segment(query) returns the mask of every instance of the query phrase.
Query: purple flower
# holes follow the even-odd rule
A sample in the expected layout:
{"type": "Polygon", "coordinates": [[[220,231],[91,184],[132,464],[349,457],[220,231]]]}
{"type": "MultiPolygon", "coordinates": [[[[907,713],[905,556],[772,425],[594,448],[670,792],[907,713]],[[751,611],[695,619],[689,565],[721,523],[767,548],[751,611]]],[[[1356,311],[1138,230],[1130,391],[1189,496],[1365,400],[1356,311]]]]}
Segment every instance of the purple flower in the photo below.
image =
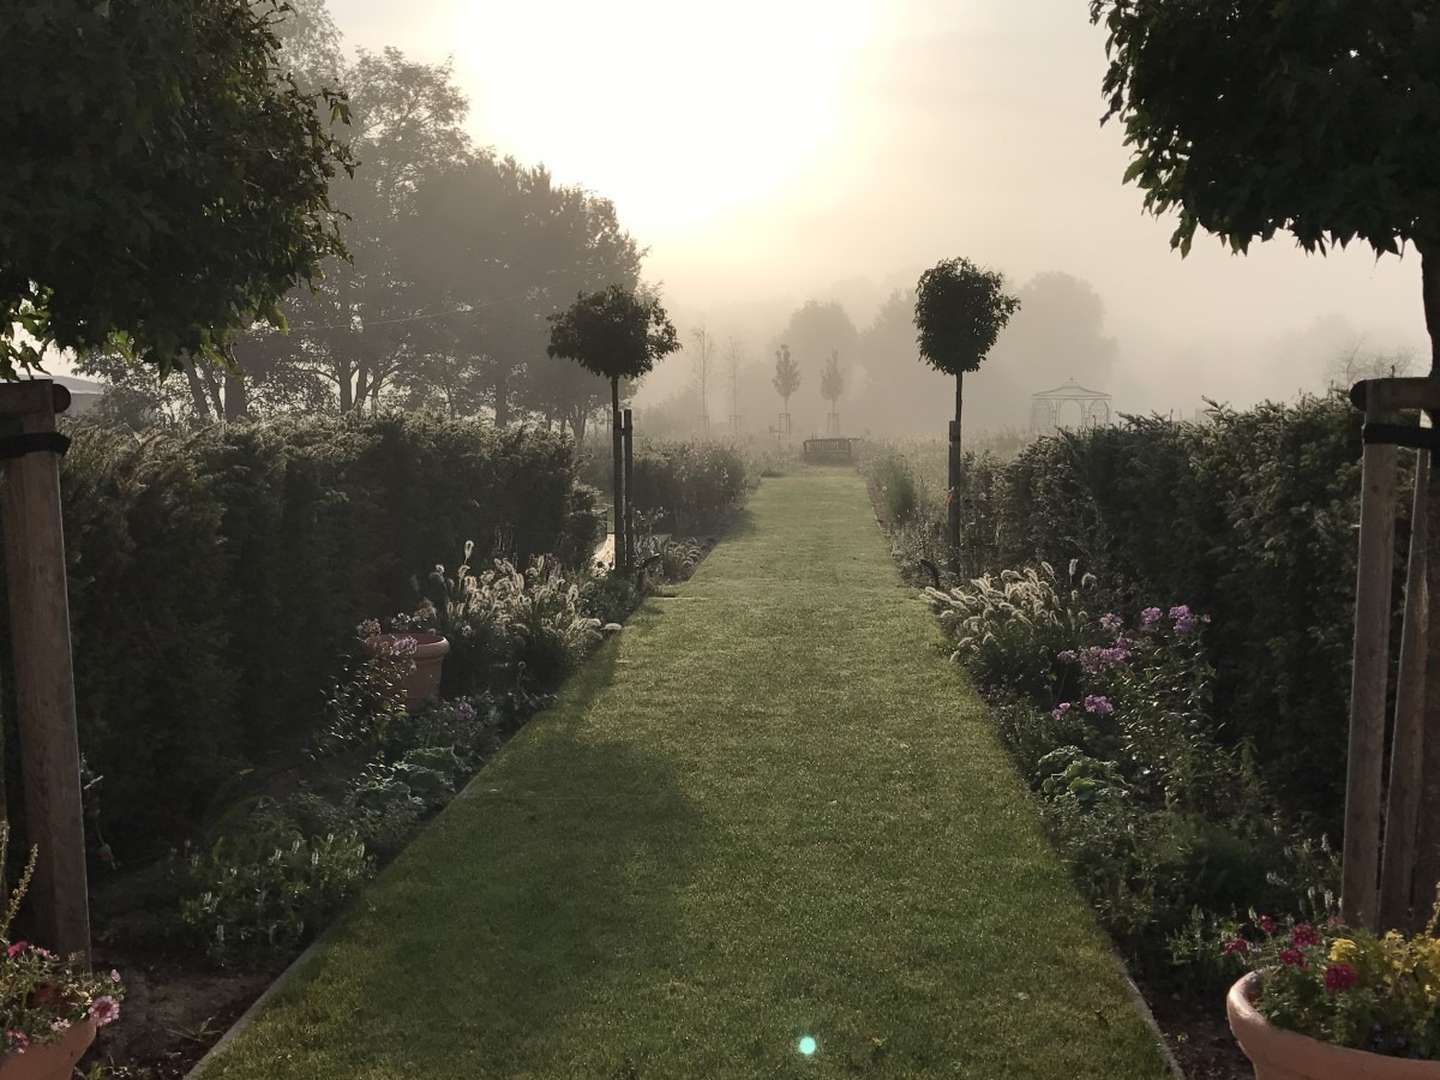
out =
{"type": "Polygon", "coordinates": [[[1082,670],[1091,675],[1096,675],[1110,668],[1127,662],[1131,657],[1130,643],[1122,639],[1109,647],[1092,646],[1084,650],[1078,658],[1082,670]]]}
{"type": "Polygon", "coordinates": [[[1180,634],[1187,634],[1194,630],[1198,619],[1187,605],[1179,605],[1171,608],[1169,612],[1169,617],[1173,622],[1175,631],[1180,634]]]}
{"type": "Polygon", "coordinates": [[[1122,629],[1124,625],[1123,619],[1117,614],[1112,612],[1101,617],[1100,624],[1106,631],[1114,633],[1122,629]]]}
{"type": "Polygon", "coordinates": [[[1071,708],[1072,703],[1068,702],[1062,702],[1052,710],[1052,717],[1057,720],[1063,719],[1071,708]]]}
{"type": "Polygon", "coordinates": [[[463,724],[471,724],[476,718],[476,711],[473,705],[467,701],[462,701],[455,707],[455,715],[457,720],[463,724]]]}
{"type": "Polygon", "coordinates": [[[1114,707],[1108,697],[1101,695],[1087,695],[1084,702],[1084,707],[1087,712],[1101,716],[1107,716],[1113,713],[1114,707]]]}
{"type": "Polygon", "coordinates": [[[1159,607],[1152,606],[1143,610],[1140,617],[1140,624],[1143,629],[1150,629],[1162,618],[1163,612],[1159,607]]]}

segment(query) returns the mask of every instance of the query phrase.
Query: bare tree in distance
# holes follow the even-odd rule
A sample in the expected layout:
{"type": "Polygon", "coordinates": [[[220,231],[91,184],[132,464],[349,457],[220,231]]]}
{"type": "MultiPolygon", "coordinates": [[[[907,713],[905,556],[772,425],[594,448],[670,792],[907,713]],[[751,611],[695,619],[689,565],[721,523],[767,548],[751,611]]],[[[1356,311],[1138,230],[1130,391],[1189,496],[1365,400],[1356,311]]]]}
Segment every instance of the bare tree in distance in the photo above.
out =
{"type": "Polygon", "coordinates": [[[690,333],[696,345],[692,354],[692,360],[699,401],[699,421],[702,434],[708,436],[709,432],[708,393],[708,380],[716,344],[714,338],[705,327],[701,325],[690,333]]]}
{"type": "Polygon", "coordinates": [[[738,437],[741,431],[741,420],[738,403],[738,380],[739,372],[743,359],[743,348],[737,339],[733,336],[728,339],[727,357],[731,388],[730,421],[731,434],[738,437]]]}
{"type": "Polygon", "coordinates": [[[833,350],[821,374],[820,386],[822,397],[830,403],[830,410],[827,416],[827,433],[832,434],[838,433],[840,427],[838,409],[838,400],[843,395],[845,386],[845,377],[839,366],[839,350],[833,350]]]}
{"type": "Polygon", "coordinates": [[[789,411],[789,400],[801,384],[801,375],[798,363],[792,356],[788,345],[782,344],[776,353],[776,365],[772,383],[783,402],[783,410],[780,415],[779,434],[788,435],[791,431],[791,415],[789,411]]]}

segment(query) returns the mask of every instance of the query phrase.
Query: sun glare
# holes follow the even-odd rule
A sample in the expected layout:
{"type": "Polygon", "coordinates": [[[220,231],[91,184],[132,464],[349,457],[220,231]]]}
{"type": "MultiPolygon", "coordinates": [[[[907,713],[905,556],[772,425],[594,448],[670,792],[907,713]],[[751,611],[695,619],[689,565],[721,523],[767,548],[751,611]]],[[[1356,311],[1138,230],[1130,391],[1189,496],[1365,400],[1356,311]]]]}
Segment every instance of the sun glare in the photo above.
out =
{"type": "Polygon", "coordinates": [[[577,180],[617,201],[628,224],[647,240],[702,227],[754,203],[772,199],[803,176],[821,184],[826,155],[843,134],[857,62],[875,32],[880,0],[850,0],[833,4],[740,0],[721,8],[671,0],[633,0],[607,5],[561,0],[550,5],[468,4],[457,8],[452,44],[458,74],[475,103],[472,127],[479,140],[527,160],[545,160],[562,180],[577,180]]]}

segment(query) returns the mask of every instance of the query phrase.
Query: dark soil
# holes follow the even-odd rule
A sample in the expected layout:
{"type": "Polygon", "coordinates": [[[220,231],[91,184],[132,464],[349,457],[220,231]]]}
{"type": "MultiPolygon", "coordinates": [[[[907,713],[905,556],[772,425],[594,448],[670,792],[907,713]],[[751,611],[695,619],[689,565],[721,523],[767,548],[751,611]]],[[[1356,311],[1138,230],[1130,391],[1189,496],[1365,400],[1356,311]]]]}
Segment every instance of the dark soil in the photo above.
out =
{"type": "Polygon", "coordinates": [[[1177,994],[1147,992],[1146,997],[1172,1051],[1178,1060],[1188,1080],[1253,1080],[1253,1069],[1237,1045],[1229,1029],[1222,1000],[1206,999],[1203,1003],[1191,997],[1177,994]]]}

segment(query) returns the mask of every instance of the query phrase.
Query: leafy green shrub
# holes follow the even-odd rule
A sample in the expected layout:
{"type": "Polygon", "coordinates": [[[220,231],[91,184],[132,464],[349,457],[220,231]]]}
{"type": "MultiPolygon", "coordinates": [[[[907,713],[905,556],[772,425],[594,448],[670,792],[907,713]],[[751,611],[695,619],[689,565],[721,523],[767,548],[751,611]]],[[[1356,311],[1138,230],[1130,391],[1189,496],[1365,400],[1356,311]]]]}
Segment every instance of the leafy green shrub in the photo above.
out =
{"type": "Polygon", "coordinates": [[[373,873],[373,861],[355,834],[306,836],[281,830],[263,830],[251,836],[222,837],[207,852],[191,854],[181,870],[183,895],[179,919],[186,933],[218,965],[238,960],[288,956],[318,930],[373,873]]]}
{"type": "Polygon", "coordinates": [[[611,623],[623,623],[639,605],[643,598],[643,592],[633,580],[621,574],[607,572],[594,574],[581,586],[580,605],[584,614],[597,620],[602,626],[611,623]]]}

